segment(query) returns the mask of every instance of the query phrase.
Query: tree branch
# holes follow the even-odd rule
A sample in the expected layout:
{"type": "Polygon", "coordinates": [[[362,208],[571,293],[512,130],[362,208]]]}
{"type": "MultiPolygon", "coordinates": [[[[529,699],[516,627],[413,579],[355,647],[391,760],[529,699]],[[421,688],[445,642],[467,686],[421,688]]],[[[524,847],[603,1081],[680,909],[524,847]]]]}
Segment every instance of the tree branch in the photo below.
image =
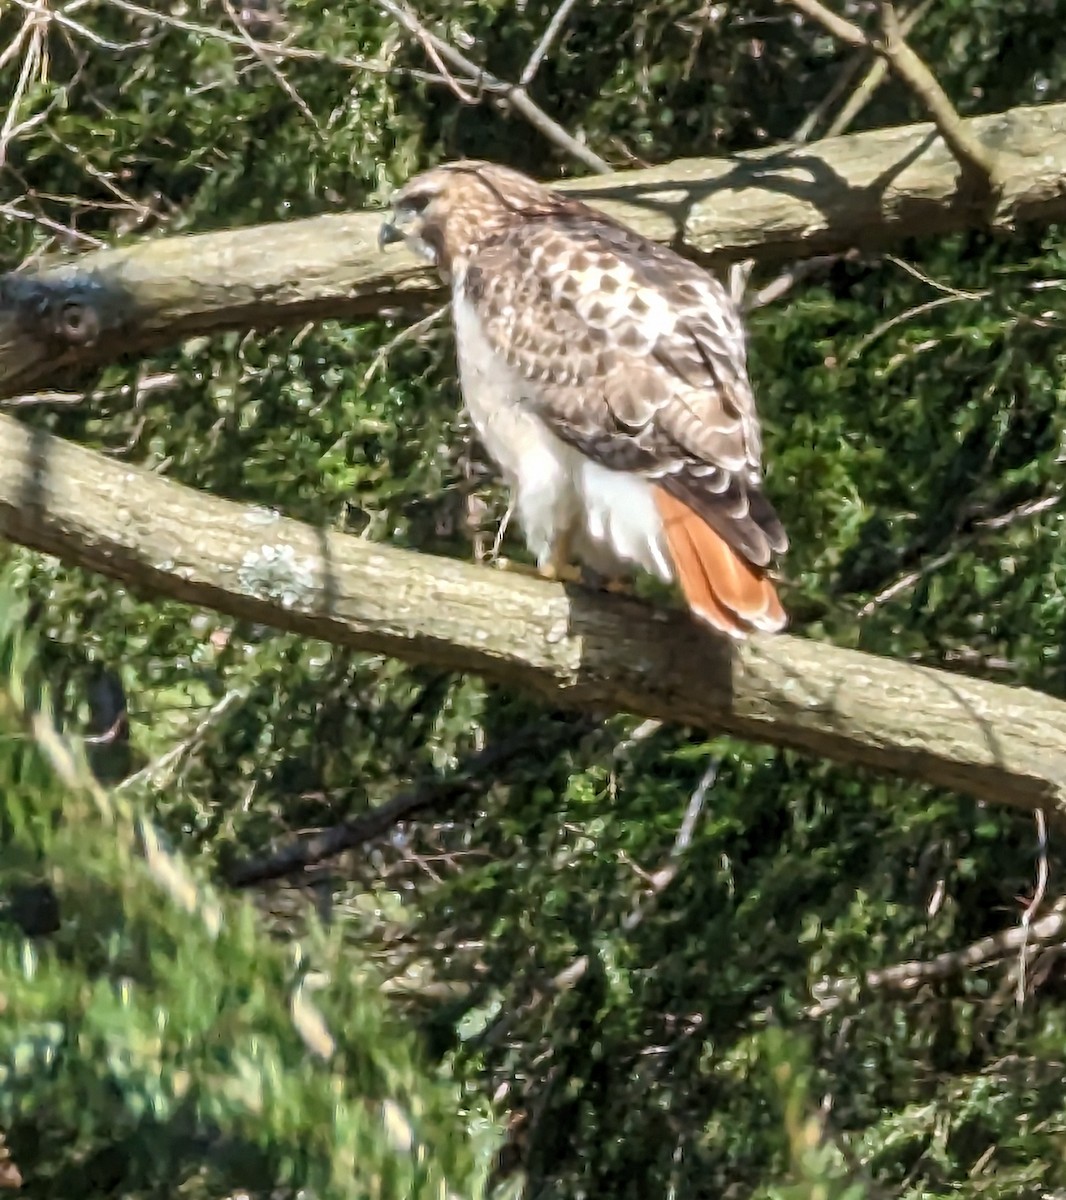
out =
{"type": "Polygon", "coordinates": [[[882,34],[880,38],[870,38],[858,26],[833,12],[818,0],[777,0],[789,5],[820,24],[837,39],[854,48],[868,48],[882,57],[897,76],[921,101],[932,118],[940,135],[966,174],[982,181],[985,185],[998,190],[1000,165],[997,152],[973,135],[967,122],[962,120],[930,69],[908,44],[891,0],[880,0],[882,34]]]}
{"type": "Polygon", "coordinates": [[[784,636],[754,639],[739,649],[712,635],[682,612],[375,544],[205,495],[0,417],[0,536],[116,579],[141,593],[158,594],[338,644],[478,674],[539,692],[563,707],[631,712],[800,750],[965,793],[986,801],[1066,816],[1066,704],[1039,694],[784,636]]]}
{"type": "Polygon", "coordinates": [[[559,728],[552,737],[542,726],[531,726],[470,756],[464,764],[446,777],[429,779],[353,818],[312,834],[296,837],[269,853],[239,862],[228,872],[229,882],[235,886],[247,886],[293,874],[381,836],[397,824],[433,807],[473,794],[483,794],[498,781],[498,771],[518,757],[535,750],[541,758],[559,738],[559,728]]]}
{"type": "Polygon", "coordinates": [[[428,30],[406,4],[395,0],[375,0],[376,5],[395,20],[414,37],[438,66],[443,67],[442,76],[465,102],[470,103],[472,99],[464,94],[461,86],[448,72],[448,66],[464,73],[468,84],[493,95],[510,106],[543,136],[597,173],[610,174],[611,166],[569,133],[541,109],[530,97],[525,87],[525,80],[518,84],[505,82],[478,66],[453,46],[428,30]]]}
{"type": "Polygon", "coordinates": [[[942,952],[930,959],[904,962],[889,967],[869,970],[861,977],[824,979],[813,987],[815,1003],[808,1011],[809,1017],[821,1016],[847,1001],[853,1001],[872,992],[902,995],[913,993],[923,985],[944,980],[984,966],[1027,948],[1037,948],[1061,941],[1066,930],[1066,901],[1059,901],[1052,913],[1028,925],[1019,925],[988,936],[962,949],[942,952]]]}
{"type": "MultiPolygon", "coordinates": [[[[400,250],[383,256],[375,245],[380,213],[354,212],[208,234],[148,239],[124,248],[98,251],[38,272],[0,276],[0,396],[24,393],[72,379],[71,373],[198,335],[240,329],[292,326],[316,319],[355,319],[397,310],[422,311],[441,300],[439,283],[423,264],[400,250]]],[[[960,183],[958,165],[931,125],[924,124],[820,141],[814,146],[676,163],[561,185],[646,234],[718,266],[749,257],[772,264],[860,247],[873,250],[903,236],[933,235],[989,223],[987,204],[960,183]]],[[[1021,220],[1048,221],[1066,218],[1066,104],[1020,109],[964,122],[969,134],[990,148],[1009,144],[995,220],[1008,227],[1021,220]]]]}

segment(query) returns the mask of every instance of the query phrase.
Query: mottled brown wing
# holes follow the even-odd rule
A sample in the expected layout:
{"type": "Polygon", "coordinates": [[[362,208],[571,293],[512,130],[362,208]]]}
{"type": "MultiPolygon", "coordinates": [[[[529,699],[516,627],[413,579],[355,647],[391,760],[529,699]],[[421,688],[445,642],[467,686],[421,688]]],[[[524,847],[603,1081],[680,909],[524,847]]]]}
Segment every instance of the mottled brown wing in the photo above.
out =
{"type": "Polygon", "coordinates": [[[697,511],[748,560],[762,567],[788,546],[785,533],[761,487],[761,434],[747,372],[744,329],[734,303],[714,278],[680,256],[575,204],[570,212],[526,217],[480,243],[467,270],[463,291],[478,310],[486,334],[495,349],[529,385],[528,401],[558,435],[607,467],[644,472],[697,511]]]}

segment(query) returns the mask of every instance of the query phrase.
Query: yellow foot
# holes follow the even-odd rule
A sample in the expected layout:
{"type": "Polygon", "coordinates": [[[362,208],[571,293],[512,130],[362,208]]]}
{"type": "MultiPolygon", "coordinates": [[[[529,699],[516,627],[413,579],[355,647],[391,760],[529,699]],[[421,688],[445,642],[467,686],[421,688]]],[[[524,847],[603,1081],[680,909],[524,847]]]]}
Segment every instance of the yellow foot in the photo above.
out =
{"type": "Polygon", "coordinates": [[[549,564],[539,570],[539,574],[546,579],[579,584],[583,581],[582,572],[576,565],[565,563],[563,564],[549,564]]]}
{"type": "Polygon", "coordinates": [[[523,574],[554,581],[580,583],[582,578],[579,567],[568,564],[560,566],[549,564],[542,568],[529,564],[498,557],[494,561],[498,569],[523,574]]]}
{"type": "Polygon", "coordinates": [[[635,589],[631,581],[621,579],[608,579],[604,586],[606,591],[613,594],[633,597],[636,594],[635,589]]]}
{"type": "Polygon", "coordinates": [[[490,560],[496,568],[513,573],[517,573],[535,576],[541,575],[536,566],[530,564],[518,562],[497,555],[490,560]]]}

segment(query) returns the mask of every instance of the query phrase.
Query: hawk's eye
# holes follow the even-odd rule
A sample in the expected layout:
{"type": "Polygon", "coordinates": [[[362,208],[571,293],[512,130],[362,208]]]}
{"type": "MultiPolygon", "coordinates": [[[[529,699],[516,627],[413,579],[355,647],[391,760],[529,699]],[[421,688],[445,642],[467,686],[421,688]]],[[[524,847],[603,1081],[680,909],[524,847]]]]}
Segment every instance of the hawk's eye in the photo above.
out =
{"type": "Polygon", "coordinates": [[[413,215],[419,215],[424,212],[432,197],[429,193],[417,193],[405,198],[402,204],[402,208],[413,215]]]}

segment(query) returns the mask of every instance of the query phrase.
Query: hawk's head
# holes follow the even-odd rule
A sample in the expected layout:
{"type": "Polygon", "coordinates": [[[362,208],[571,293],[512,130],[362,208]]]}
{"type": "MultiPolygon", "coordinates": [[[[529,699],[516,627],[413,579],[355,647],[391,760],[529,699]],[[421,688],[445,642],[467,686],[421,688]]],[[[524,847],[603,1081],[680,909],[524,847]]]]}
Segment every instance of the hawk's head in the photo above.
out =
{"type": "Polygon", "coordinates": [[[465,256],[478,239],[518,218],[551,211],[567,202],[515,170],[476,159],[442,165],[413,177],[393,195],[390,202],[391,212],[380,228],[378,241],[382,249],[390,243],[404,241],[414,253],[434,264],[447,278],[456,259],[465,256]]]}

